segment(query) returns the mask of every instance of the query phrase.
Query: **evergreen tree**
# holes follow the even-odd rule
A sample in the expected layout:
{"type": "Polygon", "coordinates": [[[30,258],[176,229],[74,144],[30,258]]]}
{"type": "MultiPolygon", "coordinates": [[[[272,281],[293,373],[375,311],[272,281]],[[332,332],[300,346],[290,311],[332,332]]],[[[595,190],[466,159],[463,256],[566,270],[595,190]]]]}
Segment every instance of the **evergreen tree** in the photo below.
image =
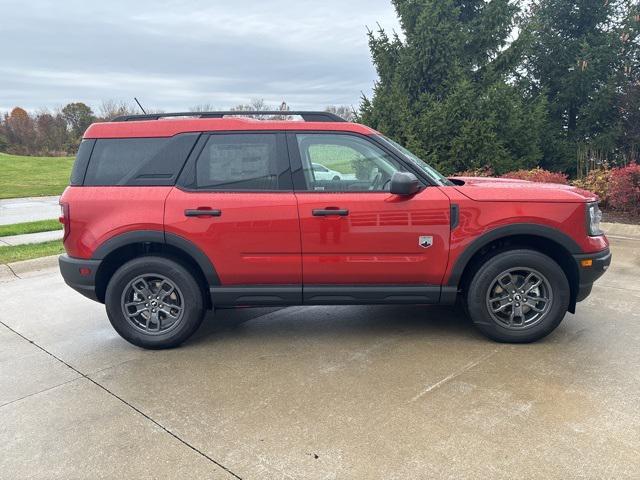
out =
{"type": "Polygon", "coordinates": [[[637,3],[629,0],[539,0],[531,4],[523,29],[523,35],[527,43],[523,65],[523,74],[527,76],[534,95],[545,95],[548,101],[549,119],[543,166],[572,173],[598,161],[617,162],[624,153],[621,147],[626,129],[622,112],[624,104],[633,103],[633,90],[638,78],[633,76],[638,68],[638,27],[640,18],[637,3]]]}
{"type": "Polygon", "coordinates": [[[390,37],[383,29],[369,33],[369,45],[379,78],[375,85],[373,99],[363,98],[361,106],[361,120],[397,140],[446,173],[487,166],[499,173],[509,170],[534,166],[542,157],[543,128],[546,123],[546,100],[542,97],[529,97],[508,81],[514,68],[514,45],[507,45],[510,33],[513,29],[517,8],[508,0],[394,0],[393,4],[400,19],[403,38],[396,34],[390,37]]]}

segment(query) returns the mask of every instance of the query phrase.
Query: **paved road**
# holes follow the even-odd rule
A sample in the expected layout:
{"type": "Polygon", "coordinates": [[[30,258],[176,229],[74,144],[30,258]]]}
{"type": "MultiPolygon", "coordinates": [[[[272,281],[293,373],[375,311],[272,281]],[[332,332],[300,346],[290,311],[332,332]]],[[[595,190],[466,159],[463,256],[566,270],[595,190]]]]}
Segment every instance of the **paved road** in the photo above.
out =
{"type": "Polygon", "coordinates": [[[475,332],[459,314],[445,308],[401,307],[320,307],[224,311],[207,320],[193,341],[176,350],[152,352],[134,348],[117,337],[108,323],[102,308],[65,287],[56,272],[0,284],[0,478],[313,478],[495,478],[638,478],[640,471],[640,247],[640,241],[614,240],[614,265],[593,291],[593,295],[544,342],[519,346],[491,343],[475,332]]]}
{"type": "Polygon", "coordinates": [[[58,202],[59,196],[49,196],[47,197],[34,197],[10,199],[4,199],[0,200],[0,225],[4,225],[18,223],[57,218],[60,214],[60,208],[58,202]]]}

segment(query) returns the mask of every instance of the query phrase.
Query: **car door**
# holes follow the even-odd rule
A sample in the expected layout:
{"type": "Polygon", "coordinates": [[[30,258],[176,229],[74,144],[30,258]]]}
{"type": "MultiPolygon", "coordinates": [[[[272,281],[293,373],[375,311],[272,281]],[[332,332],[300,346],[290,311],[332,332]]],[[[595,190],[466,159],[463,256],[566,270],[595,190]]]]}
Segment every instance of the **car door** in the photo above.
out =
{"type": "Polygon", "coordinates": [[[278,292],[288,295],[287,302],[299,301],[301,285],[301,249],[299,223],[296,200],[293,192],[285,138],[283,133],[250,132],[214,133],[203,136],[192,153],[175,189],[168,196],[165,209],[165,229],[167,233],[181,236],[191,242],[207,255],[220,279],[219,293],[231,285],[238,299],[244,298],[246,303],[279,303],[278,292]],[[273,288],[262,288],[263,294],[256,294],[255,286],[269,286],[273,288]]]}
{"type": "MultiPolygon", "coordinates": [[[[411,291],[410,286],[423,287],[430,286],[428,300],[437,301],[441,282],[447,265],[450,227],[449,199],[437,186],[427,186],[414,196],[400,196],[389,193],[390,179],[394,172],[407,170],[407,166],[391,152],[366,136],[333,132],[298,132],[287,135],[292,162],[293,175],[301,227],[303,278],[305,299],[311,300],[310,295],[319,300],[318,292],[325,291],[324,301],[331,304],[330,297],[339,302],[339,298],[358,300],[359,293],[349,293],[349,286],[374,287],[367,292],[367,288],[357,288],[364,303],[367,297],[374,301],[376,292],[384,291],[385,287],[402,286],[405,291],[411,291]],[[325,181],[315,178],[312,171],[312,163],[319,163],[330,169],[341,172],[341,179],[325,181]]],[[[402,289],[390,288],[390,295],[400,294],[402,289]]]]}

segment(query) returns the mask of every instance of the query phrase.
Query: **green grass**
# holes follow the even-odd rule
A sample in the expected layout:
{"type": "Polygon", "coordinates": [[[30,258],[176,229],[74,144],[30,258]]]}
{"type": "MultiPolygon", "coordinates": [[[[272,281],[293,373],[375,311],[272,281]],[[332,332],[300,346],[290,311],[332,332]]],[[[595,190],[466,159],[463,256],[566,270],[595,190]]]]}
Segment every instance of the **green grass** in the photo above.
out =
{"type": "Polygon", "coordinates": [[[56,240],[47,242],[32,244],[13,246],[0,246],[0,264],[4,264],[19,261],[64,253],[64,248],[61,240],[56,240]]]}
{"type": "Polygon", "coordinates": [[[355,173],[355,166],[354,161],[363,158],[352,149],[337,145],[311,145],[309,151],[312,161],[321,164],[330,169],[345,174],[351,174],[355,173]]]}
{"type": "Polygon", "coordinates": [[[0,199],[21,197],[59,195],[68,184],[74,157],[35,157],[11,155],[0,153],[0,199]]]}
{"type": "Polygon", "coordinates": [[[57,219],[45,220],[14,224],[4,225],[0,225],[0,237],[33,233],[61,230],[63,227],[57,219]]]}

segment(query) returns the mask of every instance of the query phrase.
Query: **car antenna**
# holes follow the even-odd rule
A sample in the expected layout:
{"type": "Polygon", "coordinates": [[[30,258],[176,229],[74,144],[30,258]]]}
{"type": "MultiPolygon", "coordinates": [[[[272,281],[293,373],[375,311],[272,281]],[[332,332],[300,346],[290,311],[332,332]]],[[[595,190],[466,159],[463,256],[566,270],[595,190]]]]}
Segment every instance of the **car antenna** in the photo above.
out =
{"type": "Polygon", "coordinates": [[[135,96],[134,99],[137,104],[141,110],[144,114],[148,114],[147,113],[144,109],[141,104],[135,96]]]}

